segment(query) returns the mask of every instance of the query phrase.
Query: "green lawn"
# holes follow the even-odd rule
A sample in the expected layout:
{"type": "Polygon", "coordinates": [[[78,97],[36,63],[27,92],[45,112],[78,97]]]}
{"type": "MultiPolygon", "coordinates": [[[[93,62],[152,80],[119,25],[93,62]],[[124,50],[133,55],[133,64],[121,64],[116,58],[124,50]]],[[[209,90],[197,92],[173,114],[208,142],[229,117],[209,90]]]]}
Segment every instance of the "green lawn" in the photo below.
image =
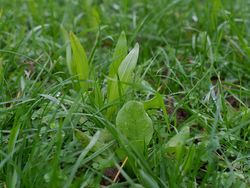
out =
{"type": "Polygon", "coordinates": [[[250,187],[250,27],[250,0],[123,0],[119,1],[111,0],[0,0],[0,188],[81,187],[118,187],[147,188],[226,187],[245,188],[250,187]]]}

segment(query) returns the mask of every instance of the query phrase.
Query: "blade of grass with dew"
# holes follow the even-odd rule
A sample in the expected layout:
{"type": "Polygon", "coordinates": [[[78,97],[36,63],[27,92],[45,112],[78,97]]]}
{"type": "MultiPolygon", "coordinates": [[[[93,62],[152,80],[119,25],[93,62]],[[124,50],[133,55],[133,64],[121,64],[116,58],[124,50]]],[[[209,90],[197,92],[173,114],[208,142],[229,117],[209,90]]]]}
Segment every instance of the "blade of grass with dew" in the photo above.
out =
{"type": "Polygon", "coordinates": [[[88,60],[86,54],[86,53],[78,38],[71,32],[70,35],[70,41],[73,54],[71,68],[73,72],[73,74],[77,75],[80,83],[80,87],[86,91],[88,90],[88,85],[87,81],[89,77],[89,69],[88,60]]]}

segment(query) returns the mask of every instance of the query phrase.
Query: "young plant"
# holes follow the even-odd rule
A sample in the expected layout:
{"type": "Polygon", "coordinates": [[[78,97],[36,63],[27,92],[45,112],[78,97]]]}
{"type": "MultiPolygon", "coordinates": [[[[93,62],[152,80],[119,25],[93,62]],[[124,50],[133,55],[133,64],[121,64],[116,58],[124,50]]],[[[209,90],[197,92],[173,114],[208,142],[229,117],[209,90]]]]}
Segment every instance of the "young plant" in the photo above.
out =
{"type": "MultiPolygon", "coordinates": [[[[107,91],[108,97],[108,101],[109,103],[113,102],[119,98],[119,97],[123,96],[128,88],[127,84],[131,82],[133,78],[133,72],[136,66],[139,54],[139,44],[137,43],[134,48],[130,51],[128,55],[126,57],[127,49],[127,43],[126,39],[125,34],[126,33],[122,32],[117,44],[115,50],[113,57],[113,61],[110,67],[108,86],[108,93],[107,91]]],[[[116,107],[112,107],[108,109],[107,116],[110,118],[115,111],[116,111],[116,107]]]]}
{"type": "Polygon", "coordinates": [[[76,75],[79,81],[80,88],[84,90],[84,91],[88,91],[89,84],[87,82],[89,78],[89,67],[88,60],[86,54],[86,53],[79,40],[73,33],[70,33],[70,42],[73,54],[72,57],[71,69],[70,69],[73,75],[76,75]]]}
{"type": "MultiPolygon", "coordinates": [[[[161,108],[166,111],[163,100],[160,94],[155,96],[153,99],[144,102],[134,101],[134,100],[126,102],[116,115],[118,108],[114,103],[118,100],[125,94],[129,87],[129,85],[133,80],[133,73],[136,67],[139,54],[139,44],[136,44],[134,48],[127,54],[127,40],[124,32],[122,32],[119,38],[113,54],[113,60],[110,66],[107,85],[107,103],[113,105],[107,109],[106,115],[110,121],[115,115],[116,117],[115,127],[129,142],[122,147],[117,150],[117,144],[113,149],[117,151],[118,157],[126,163],[127,161],[134,166],[133,159],[128,160],[128,156],[126,152],[130,145],[137,151],[139,155],[143,156],[147,155],[147,149],[154,132],[152,120],[148,115],[146,111],[147,109],[156,108],[161,108]]],[[[88,91],[89,85],[85,82],[81,82],[89,79],[88,61],[84,50],[76,36],[72,32],[70,35],[70,41],[73,54],[72,59],[71,68],[73,75],[77,75],[80,82],[80,86],[84,91],[88,91]]],[[[102,129],[100,138],[96,144],[90,151],[94,152],[104,147],[111,141],[114,141],[115,137],[108,132],[106,128],[102,129]]],[[[98,81],[94,87],[94,104],[99,107],[103,106],[104,100],[100,85],[98,81]]],[[[76,137],[85,147],[93,137],[84,132],[77,130],[75,131],[76,137]]],[[[104,160],[95,159],[96,163],[100,163],[111,164],[109,159],[104,160]]],[[[106,165],[100,165],[104,167],[106,165]]]]}

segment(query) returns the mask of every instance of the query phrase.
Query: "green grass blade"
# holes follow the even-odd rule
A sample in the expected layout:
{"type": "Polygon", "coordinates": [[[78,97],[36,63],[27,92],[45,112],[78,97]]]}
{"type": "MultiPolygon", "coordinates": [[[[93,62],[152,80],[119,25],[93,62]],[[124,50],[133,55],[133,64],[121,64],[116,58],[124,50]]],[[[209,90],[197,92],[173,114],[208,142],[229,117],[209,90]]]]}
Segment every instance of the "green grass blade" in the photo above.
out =
{"type": "MultiPolygon", "coordinates": [[[[11,130],[10,136],[8,144],[8,151],[11,156],[12,159],[14,152],[18,137],[21,125],[20,123],[17,123],[11,130]]],[[[8,163],[7,173],[9,177],[9,181],[7,181],[8,187],[12,188],[16,187],[18,176],[15,167],[14,168],[9,164],[8,163]]]]}
{"type": "Polygon", "coordinates": [[[155,180],[149,175],[144,171],[143,170],[139,170],[140,175],[141,179],[141,180],[146,188],[159,188],[159,186],[155,180]]]}
{"type": "Polygon", "coordinates": [[[73,54],[72,61],[72,68],[73,74],[77,75],[80,82],[80,87],[86,91],[88,90],[88,85],[87,81],[89,77],[89,69],[88,60],[86,54],[86,53],[78,38],[72,33],[70,33],[70,41],[73,54]]]}
{"type": "Polygon", "coordinates": [[[21,124],[18,123],[18,124],[11,129],[10,139],[9,140],[8,145],[8,149],[9,153],[12,153],[14,151],[17,140],[19,133],[21,124]]]}
{"type": "MultiPolygon", "coordinates": [[[[127,54],[128,49],[127,45],[127,41],[126,36],[124,31],[123,31],[120,36],[116,45],[112,60],[113,61],[111,65],[110,66],[109,74],[109,78],[112,79],[116,77],[118,73],[118,69],[121,63],[126,56],[127,54]]],[[[108,80],[108,97],[111,93],[111,90],[112,80],[108,80]]]]}

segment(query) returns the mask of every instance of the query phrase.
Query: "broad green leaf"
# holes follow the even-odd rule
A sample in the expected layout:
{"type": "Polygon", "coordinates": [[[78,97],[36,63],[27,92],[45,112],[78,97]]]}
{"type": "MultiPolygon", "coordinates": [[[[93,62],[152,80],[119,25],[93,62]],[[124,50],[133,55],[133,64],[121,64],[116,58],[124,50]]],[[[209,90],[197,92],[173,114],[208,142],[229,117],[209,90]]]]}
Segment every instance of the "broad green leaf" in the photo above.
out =
{"type": "Polygon", "coordinates": [[[153,133],[153,128],[152,121],[144,109],[144,105],[140,102],[134,101],[129,101],[124,105],[118,113],[117,117],[116,118],[116,126],[127,139],[133,145],[142,153],[149,143],[152,137],[153,133]]]}
{"type": "Polygon", "coordinates": [[[120,36],[116,45],[113,56],[112,61],[113,61],[111,65],[110,64],[109,77],[112,78],[118,73],[118,69],[121,63],[126,56],[127,54],[128,49],[127,44],[126,36],[124,31],[123,31],[120,36]]]}
{"type": "MultiPolygon", "coordinates": [[[[124,60],[119,67],[118,72],[119,78],[121,82],[130,82],[132,80],[133,76],[133,74],[132,74],[136,66],[138,58],[139,52],[139,45],[138,42],[135,46],[127,56],[124,60]]],[[[127,89],[127,85],[123,85],[124,91],[126,87],[127,89]]]]}
{"type": "Polygon", "coordinates": [[[119,85],[121,85],[122,85],[121,91],[121,95],[123,95],[127,88],[127,85],[123,84],[131,81],[133,77],[133,72],[136,66],[138,58],[139,52],[139,45],[138,42],[135,46],[125,58],[121,63],[118,69],[118,75],[120,82],[120,84],[118,83],[118,79],[116,77],[112,82],[110,88],[110,94],[108,97],[109,101],[112,101],[118,98],[119,96],[119,85]]]}
{"type": "Polygon", "coordinates": [[[86,92],[88,89],[88,85],[87,81],[89,76],[89,67],[87,57],[84,49],[80,43],[79,39],[72,33],[70,33],[70,41],[73,54],[72,61],[72,70],[73,74],[77,75],[80,82],[80,87],[84,89],[86,92]]]}
{"type": "Polygon", "coordinates": [[[109,79],[111,79],[112,80],[108,80],[108,95],[109,97],[112,91],[111,90],[112,81],[113,82],[115,82],[117,79],[118,69],[121,63],[126,56],[127,54],[128,49],[127,48],[127,42],[125,32],[122,32],[119,38],[116,46],[115,49],[112,60],[113,61],[110,66],[109,75],[109,79]]]}

